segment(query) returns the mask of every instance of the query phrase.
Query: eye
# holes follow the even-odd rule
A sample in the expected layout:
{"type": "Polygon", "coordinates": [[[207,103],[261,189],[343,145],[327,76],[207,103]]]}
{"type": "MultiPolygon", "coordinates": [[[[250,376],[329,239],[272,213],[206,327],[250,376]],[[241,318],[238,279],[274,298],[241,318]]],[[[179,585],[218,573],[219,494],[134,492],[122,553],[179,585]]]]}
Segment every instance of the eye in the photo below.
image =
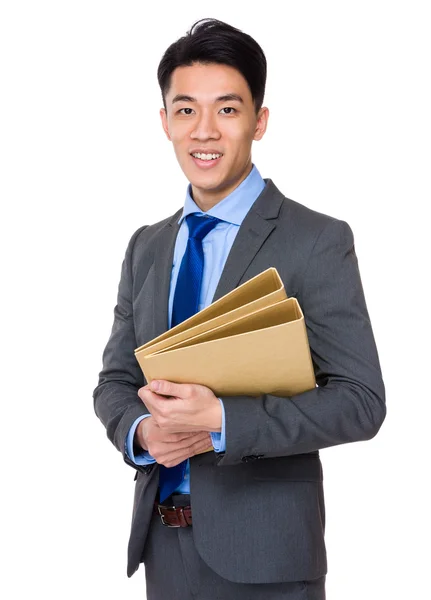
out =
{"type": "Polygon", "coordinates": [[[234,114],[236,111],[236,109],[232,107],[225,107],[219,112],[225,111],[225,112],[221,114],[226,114],[226,115],[230,114],[234,114]]]}
{"type": "Polygon", "coordinates": [[[189,115],[192,114],[193,111],[194,110],[188,107],[186,108],[180,109],[178,112],[181,114],[189,115]]]}

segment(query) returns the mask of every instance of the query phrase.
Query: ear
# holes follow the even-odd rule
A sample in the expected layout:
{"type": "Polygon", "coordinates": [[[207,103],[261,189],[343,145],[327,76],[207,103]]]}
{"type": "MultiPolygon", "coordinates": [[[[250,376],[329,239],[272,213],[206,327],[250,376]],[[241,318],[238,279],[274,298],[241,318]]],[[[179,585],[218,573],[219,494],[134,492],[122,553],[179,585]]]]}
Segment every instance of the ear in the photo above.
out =
{"type": "Polygon", "coordinates": [[[266,131],[268,122],[269,114],[269,109],[266,107],[262,107],[259,111],[257,117],[257,121],[253,140],[257,141],[261,140],[263,136],[266,131]]]}
{"type": "Polygon", "coordinates": [[[167,116],[166,109],[161,107],[160,111],[160,115],[163,129],[169,141],[171,141],[171,138],[169,133],[167,116]]]}

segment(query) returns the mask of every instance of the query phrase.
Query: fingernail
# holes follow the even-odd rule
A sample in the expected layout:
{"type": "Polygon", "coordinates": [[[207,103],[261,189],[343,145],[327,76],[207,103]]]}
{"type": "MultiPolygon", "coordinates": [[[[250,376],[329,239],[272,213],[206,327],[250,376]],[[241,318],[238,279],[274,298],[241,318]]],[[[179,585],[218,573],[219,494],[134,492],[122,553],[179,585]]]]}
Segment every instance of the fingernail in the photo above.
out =
{"type": "Polygon", "coordinates": [[[160,382],[158,381],[152,381],[151,383],[151,387],[153,391],[158,391],[160,388],[160,382]]]}

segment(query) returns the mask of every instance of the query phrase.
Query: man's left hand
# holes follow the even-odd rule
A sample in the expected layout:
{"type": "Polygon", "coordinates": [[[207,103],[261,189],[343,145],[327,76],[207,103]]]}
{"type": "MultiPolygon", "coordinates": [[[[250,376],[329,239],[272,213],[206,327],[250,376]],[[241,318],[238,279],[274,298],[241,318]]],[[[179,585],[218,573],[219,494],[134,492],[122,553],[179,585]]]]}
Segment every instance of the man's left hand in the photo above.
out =
{"type": "Polygon", "coordinates": [[[208,431],[213,432],[221,432],[222,410],[220,401],[209,388],[198,384],[182,384],[174,383],[164,380],[154,380],[149,384],[139,389],[138,394],[160,428],[172,432],[208,431]]]}

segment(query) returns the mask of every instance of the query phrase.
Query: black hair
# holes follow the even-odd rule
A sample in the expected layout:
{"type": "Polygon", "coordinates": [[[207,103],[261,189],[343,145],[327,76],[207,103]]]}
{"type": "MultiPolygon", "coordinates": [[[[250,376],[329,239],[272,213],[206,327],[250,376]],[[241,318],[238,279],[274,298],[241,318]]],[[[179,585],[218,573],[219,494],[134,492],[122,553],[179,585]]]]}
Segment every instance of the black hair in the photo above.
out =
{"type": "Polygon", "coordinates": [[[187,34],[170,45],[164,54],[158,66],[157,75],[165,108],[165,98],[170,87],[172,74],[177,67],[184,66],[190,66],[195,63],[206,64],[221,64],[231,66],[240,72],[247,82],[254,102],[256,114],[262,106],[264,97],[267,71],[267,64],[263,50],[251,36],[228,24],[215,19],[201,19],[195,23],[187,34]]]}

